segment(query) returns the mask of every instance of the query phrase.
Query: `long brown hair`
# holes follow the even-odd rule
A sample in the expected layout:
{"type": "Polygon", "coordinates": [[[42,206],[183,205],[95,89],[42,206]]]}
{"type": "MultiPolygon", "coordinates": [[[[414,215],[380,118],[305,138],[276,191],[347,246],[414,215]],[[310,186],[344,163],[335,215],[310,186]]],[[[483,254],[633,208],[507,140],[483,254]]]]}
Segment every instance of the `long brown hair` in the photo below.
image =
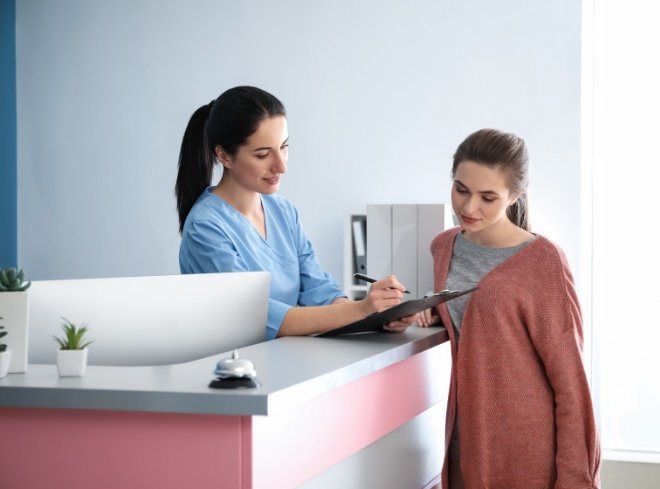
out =
{"type": "Polygon", "coordinates": [[[504,132],[494,129],[482,129],[469,135],[458,147],[454,155],[451,175],[454,179],[458,165],[462,162],[468,161],[503,170],[507,176],[508,188],[512,193],[519,194],[519,198],[512,205],[507,208],[507,216],[514,224],[527,231],[531,230],[529,217],[527,189],[529,184],[528,163],[529,158],[524,140],[514,134],[504,132]]]}

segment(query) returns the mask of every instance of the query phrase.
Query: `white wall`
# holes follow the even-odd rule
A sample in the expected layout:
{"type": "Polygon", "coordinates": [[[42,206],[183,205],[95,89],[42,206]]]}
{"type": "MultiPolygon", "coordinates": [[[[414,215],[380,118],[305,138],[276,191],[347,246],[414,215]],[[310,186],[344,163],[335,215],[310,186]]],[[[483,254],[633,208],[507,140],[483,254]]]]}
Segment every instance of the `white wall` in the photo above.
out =
{"type": "Polygon", "coordinates": [[[445,202],[449,197],[449,170],[453,149],[471,131],[488,126],[516,132],[528,140],[532,159],[532,217],[535,230],[548,235],[564,248],[579,278],[579,175],[580,5],[575,1],[474,0],[466,1],[269,1],[79,0],[17,0],[18,149],[19,171],[19,263],[36,279],[178,273],[178,235],[173,190],[180,139],[191,112],[235,84],[254,84],[275,93],[288,107],[291,142],[289,169],[280,191],[296,203],[324,266],[341,280],[343,224],[348,212],[365,212],[367,203],[445,202]]]}

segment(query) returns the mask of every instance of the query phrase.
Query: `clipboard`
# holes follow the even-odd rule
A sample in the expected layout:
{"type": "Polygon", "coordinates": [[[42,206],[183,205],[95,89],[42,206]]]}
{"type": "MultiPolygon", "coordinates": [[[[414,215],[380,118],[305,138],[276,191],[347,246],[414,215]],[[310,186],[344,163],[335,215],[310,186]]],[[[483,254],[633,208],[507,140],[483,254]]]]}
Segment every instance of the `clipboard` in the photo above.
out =
{"type": "Polygon", "coordinates": [[[341,327],[322,333],[316,335],[316,337],[329,337],[341,335],[382,331],[384,325],[389,323],[436,306],[442,303],[475,291],[478,287],[462,290],[447,290],[430,295],[420,299],[409,300],[401,303],[391,308],[378,313],[374,313],[362,319],[341,327]]]}

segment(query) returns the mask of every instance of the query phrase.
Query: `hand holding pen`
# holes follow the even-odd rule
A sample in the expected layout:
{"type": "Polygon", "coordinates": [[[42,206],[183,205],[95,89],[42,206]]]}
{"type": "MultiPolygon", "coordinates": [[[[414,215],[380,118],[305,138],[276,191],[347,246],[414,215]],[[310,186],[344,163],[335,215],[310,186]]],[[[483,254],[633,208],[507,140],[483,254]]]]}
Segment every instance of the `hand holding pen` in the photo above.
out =
{"type": "MultiPolygon", "coordinates": [[[[376,279],[367,275],[359,273],[354,273],[354,278],[367,282],[372,283],[374,283],[378,281],[378,279],[376,279]]],[[[404,287],[403,293],[408,294],[412,293],[411,292],[407,290],[404,287]]]]}
{"type": "MultiPolygon", "coordinates": [[[[364,300],[367,314],[375,312],[380,312],[395,306],[402,302],[403,294],[410,294],[410,292],[392,275],[379,280],[363,274],[355,273],[354,277],[372,284],[364,300]]],[[[417,314],[397,321],[394,321],[384,326],[384,330],[392,332],[402,332],[415,322],[417,314]]]]}

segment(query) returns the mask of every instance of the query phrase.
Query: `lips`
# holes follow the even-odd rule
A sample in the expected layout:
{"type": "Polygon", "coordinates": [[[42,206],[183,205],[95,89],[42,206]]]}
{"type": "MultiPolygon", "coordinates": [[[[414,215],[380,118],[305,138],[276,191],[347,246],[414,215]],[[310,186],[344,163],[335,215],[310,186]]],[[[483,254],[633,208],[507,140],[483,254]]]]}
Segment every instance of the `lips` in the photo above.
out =
{"type": "Polygon", "coordinates": [[[279,181],[280,177],[278,176],[270,178],[264,178],[265,181],[271,185],[275,185],[280,182],[279,181]]]}
{"type": "Polygon", "coordinates": [[[479,219],[467,217],[468,216],[461,215],[461,219],[462,219],[464,223],[469,224],[473,224],[479,221],[479,219]]]}

